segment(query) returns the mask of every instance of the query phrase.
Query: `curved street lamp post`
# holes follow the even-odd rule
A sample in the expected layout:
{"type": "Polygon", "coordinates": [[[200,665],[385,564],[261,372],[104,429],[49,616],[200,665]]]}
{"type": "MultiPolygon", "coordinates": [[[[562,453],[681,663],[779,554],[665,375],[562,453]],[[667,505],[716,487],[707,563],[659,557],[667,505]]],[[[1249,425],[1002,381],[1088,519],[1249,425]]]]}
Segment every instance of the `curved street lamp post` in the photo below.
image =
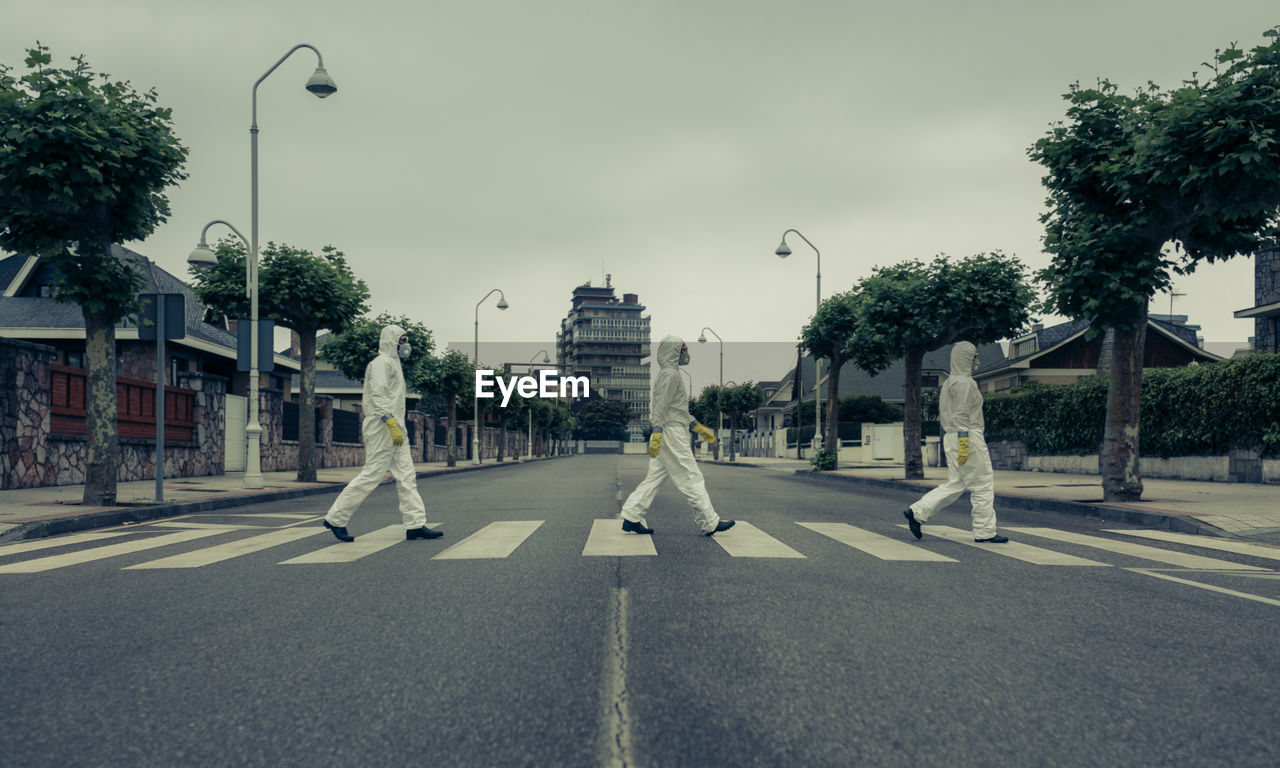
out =
{"type": "MultiPolygon", "coordinates": [[[[496,292],[500,297],[497,306],[499,310],[505,310],[510,305],[506,302],[504,293],[499,288],[493,288],[476,304],[475,315],[475,330],[473,363],[478,370],[478,314],[479,308],[489,296],[496,292]]],[[[480,465],[481,428],[478,390],[473,393],[474,409],[474,417],[475,421],[473,439],[473,465],[480,465]]]]}
{"type": "MultiPolygon", "coordinates": [[[[532,460],[532,440],[533,436],[532,431],[532,405],[530,401],[529,405],[528,422],[528,439],[526,451],[526,460],[532,460]]],[[[532,374],[534,359],[538,354],[542,354],[543,358],[541,362],[546,365],[550,363],[549,355],[547,350],[543,349],[530,358],[530,374],[532,374]]]]}
{"type": "MultiPolygon", "coordinates": [[[[705,333],[709,332],[716,338],[719,343],[719,378],[720,396],[722,396],[724,386],[723,373],[723,341],[714,330],[704,326],[697,343],[706,343],[707,339],[705,333]]],[[[720,407],[718,395],[717,402],[718,423],[717,434],[717,440],[722,439],[723,425],[723,413],[720,407]]],[[[715,450],[717,458],[721,455],[719,445],[715,450]]]]}
{"type": "MultiPolygon", "coordinates": [[[[815,309],[820,308],[821,300],[820,281],[821,283],[820,254],[817,248],[797,230],[789,229],[783,232],[781,241],[774,253],[781,258],[787,258],[792,252],[786,241],[787,234],[794,233],[813,249],[817,258],[816,287],[816,296],[815,309]]],[[[813,441],[813,447],[815,451],[821,447],[821,408],[820,373],[821,360],[815,356],[815,376],[814,380],[815,392],[815,429],[813,441]]]]}

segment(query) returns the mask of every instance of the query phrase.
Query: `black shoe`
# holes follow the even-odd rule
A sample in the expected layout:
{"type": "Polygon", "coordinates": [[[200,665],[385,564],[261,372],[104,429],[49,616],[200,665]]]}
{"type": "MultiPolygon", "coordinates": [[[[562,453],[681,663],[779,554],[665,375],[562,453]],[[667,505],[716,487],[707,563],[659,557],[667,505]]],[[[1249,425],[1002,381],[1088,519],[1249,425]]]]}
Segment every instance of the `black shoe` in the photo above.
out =
{"type": "Polygon", "coordinates": [[[975,542],[982,543],[1006,543],[1010,540],[1006,537],[1001,535],[996,535],[989,538],[983,539],[975,539],[975,542]]]}
{"type": "Polygon", "coordinates": [[[622,530],[625,532],[631,532],[639,534],[651,534],[655,531],[650,527],[646,527],[642,522],[634,522],[624,519],[622,523],[622,530]]]}
{"type": "Polygon", "coordinates": [[[909,508],[902,512],[908,523],[909,528],[914,537],[918,539],[922,539],[921,523],[917,521],[911,508],[909,508]]]}
{"type": "Polygon", "coordinates": [[[424,527],[406,530],[406,540],[425,539],[433,539],[443,537],[443,532],[423,526],[424,527]]]}
{"type": "Polygon", "coordinates": [[[354,537],[350,535],[345,527],[341,526],[335,526],[331,524],[325,519],[323,522],[324,527],[332,531],[335,537],[342,542],[350,542],[354,541],[354,537]]]}
{"type": "Polygon", "coordinates": [[[704,535],[711,536],[716,533],[725,531],[733,527],[735,524],[735,520],[721,520],[713,530],[705,532],[704,535]]]}

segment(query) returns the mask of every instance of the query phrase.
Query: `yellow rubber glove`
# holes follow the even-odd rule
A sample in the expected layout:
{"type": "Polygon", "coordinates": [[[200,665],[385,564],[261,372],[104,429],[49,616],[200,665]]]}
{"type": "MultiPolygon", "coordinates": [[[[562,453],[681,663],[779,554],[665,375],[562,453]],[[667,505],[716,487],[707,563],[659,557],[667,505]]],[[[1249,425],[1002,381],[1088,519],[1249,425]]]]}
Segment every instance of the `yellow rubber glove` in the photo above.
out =
{"type": "Polygon", "coordinates": [[[403,432],[400,428],[394,417],[388,417],[384,422],[389,429],[392,437],[392,442],[394,446],[402,446],[405,442],[405,436],[403,432]]]}
{"type": "Polygon", "coordinates": [[[648,454],[650,458],[657,458],[661,447],[663,434],[660,432],[653,432],[649,441],[648,454]]]}
{"type": "Polygon", "coordinates": [[[709,444],[713,444],[717,442],[716,436],[706,427],[699,423],[694,426],[694,430],[703,440],[709,444]]]}
{"type": "Polygon", "coordinates": [[[969,437],[963,431],[958,439],[959,448],[958,449],[957,466],[964,466],[969,456],[969,437]]]}

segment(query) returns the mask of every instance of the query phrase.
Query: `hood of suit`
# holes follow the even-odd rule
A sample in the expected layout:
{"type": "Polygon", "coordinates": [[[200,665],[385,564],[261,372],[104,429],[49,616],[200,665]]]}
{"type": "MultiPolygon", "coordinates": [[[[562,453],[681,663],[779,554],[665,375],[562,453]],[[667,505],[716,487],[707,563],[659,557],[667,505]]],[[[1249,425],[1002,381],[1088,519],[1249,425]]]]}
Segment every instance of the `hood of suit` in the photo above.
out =
{"type": "Polygon", "coordinates": [[[971,376],[974,370],[974,363],[977,353],[975,345],[964,340],[953,345],[950,355],[950,376],[971,376]]]}
{"type": "Polygon", "coordinates": [[[666,335],[659,343],[656,357],[659,367],[663,369],[668,368],[678,368],[679,364],[680,350],[684,343],[681,338],[673,335],[666,335]]]}
{"type": "Polygon", "coordinates": [[[390,325],[383,328],[380,335],[379,346],[379,354],[390,357],[398,361],[399,359],[397,347],[400,337],[405,335],[406,332],[400,327],[396,325],[390,325]]]}

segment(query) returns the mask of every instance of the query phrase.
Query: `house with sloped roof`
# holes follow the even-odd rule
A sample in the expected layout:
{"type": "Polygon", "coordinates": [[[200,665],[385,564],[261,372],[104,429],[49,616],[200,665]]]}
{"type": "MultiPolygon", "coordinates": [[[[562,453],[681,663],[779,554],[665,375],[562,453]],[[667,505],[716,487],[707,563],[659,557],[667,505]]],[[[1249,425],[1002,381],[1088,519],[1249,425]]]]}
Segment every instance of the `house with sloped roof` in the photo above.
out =
{"type": "MultiPolygon", "coordinates": [[[[861,369],[853,361],[847,361],[841,368],[837,395],[842,398],[853,395],[867,395],[879,397],[884,401],[901,405],[905,402],[905,362],[899,358],[884,371],[874,376],[861,369]]],[[[760,430],[776,429],[784,425],[785,415],[795,410],[797,385],[796,367],[794,365],[779,381],[779,385],[756,412],[756,427],[760,430]]],[[[921,367],[921,390],[939,388],[949,375],[951,344],[924,354],[921,367]]],[[[814,362],[812,356],[806,355],[799,361],[800,373],[797,381],[804,400],[812,403],[814,396],[814,362]]],[[[978,346],[979,361],[1004,361],[1004,353],[1000,344],[992,343],[978,346]]],[[[824,419],[829,366],[824,364],[819,385],[824,403],[824,419]]]]}
{"type": "MultiPolygon", "coordinates": [[[[46,345],[55,348],[55,363],[75,368],[85,368],[85,333],[82,311],[78,304],[59,302],[54,296],[54,271],[38,257],[15,255],[0,259],[0,337],[46,345]]],[[[236,372],[236,335],[223,317],[214,318],[210,310],[198,300],[190,286],[140,254],[115,244],[112,253],[118,258],[132,262],[145,281],[140,293],[180,294],[184,296],[186,337],[166,343],[166,383],[175,386],[180,373],[203,373],[222,376],[230,382],[229,393],[247,395],[249,374],[236,372]]],[[[131,317],[116,323],[117,376],[155,381],[155,342],[139,340],[137,320],[131,317]]],[[[299,370],[299,364],[285,355],[276,354],[273,386],[284,387],[291,371],[299,370]]]]}
{"type": "MultiPolygon", "coordinates": [[[[1007,391],[1032,381],[1054,384],[1069,384],[1086,377],[1106,372],[1111,356],[1112,332],[1090,334],[1091,323],[1079,320],[1046,327],[1037,323],[1030,332],[1011,341],[1008,358],[985,363],[988,358],[980,356],[984,363],[973,375],[983,393],[1007,391]]],[[[1181,316],[1148,316],[1143,368],[1183,366],[1196,362],[1216,361],[1223,358],[1202,348],[1194,326],[1187,325],[1181,316]]]]}

